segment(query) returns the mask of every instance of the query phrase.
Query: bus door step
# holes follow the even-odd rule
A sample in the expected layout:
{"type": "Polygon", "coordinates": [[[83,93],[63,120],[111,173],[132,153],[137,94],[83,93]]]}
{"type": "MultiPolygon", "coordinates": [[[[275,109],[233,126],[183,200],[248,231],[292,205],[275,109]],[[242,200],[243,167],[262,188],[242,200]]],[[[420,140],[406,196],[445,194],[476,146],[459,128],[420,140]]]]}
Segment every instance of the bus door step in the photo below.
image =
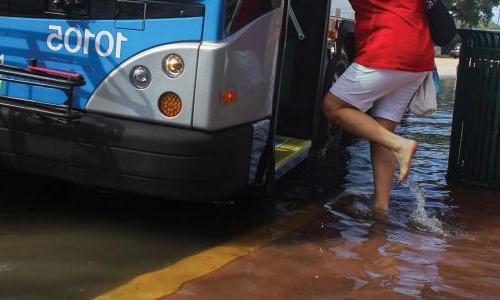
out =
{"type": "Polygon", "coordinates": [[[293,169],[307,158],[312,144],[311,140],[304,140],[293,138],[278,136],[276,139],[274,148],[275,158],[275,169],[276,179],[281,177],[293,169]]]}
{"type": "Polygon", "coordinates": [[[23,68],[4,64],[0,64],[0,71],[1,81],[11,82],[31,86],[36,86],[63,91],[67,97],[63,105],[56,105],[39,102],[32,99],[26,99],[3,95],[0,95],[0,107],[8,108],[21,111],[31,112],[35,116],[67,121],[81,118],[83,114],[72,109],[73,95],[74,88],[85,84],[83,77],[78,74],[33,66],[23,68]]]}

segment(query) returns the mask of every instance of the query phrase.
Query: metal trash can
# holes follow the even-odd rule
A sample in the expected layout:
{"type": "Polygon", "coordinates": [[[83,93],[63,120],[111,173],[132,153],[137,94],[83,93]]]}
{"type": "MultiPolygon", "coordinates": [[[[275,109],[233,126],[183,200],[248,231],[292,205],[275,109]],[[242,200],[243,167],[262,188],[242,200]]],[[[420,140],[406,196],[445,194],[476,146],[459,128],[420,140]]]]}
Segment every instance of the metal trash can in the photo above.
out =
{"type": "Polygon", "coordinates": [[[458,69],[455,104],[450,149],[448,175],[448,180],[493,188],[500,188],[500,32],[480,30],[459,30],[459,34],[462,40],[462,44],[458,69]]]}

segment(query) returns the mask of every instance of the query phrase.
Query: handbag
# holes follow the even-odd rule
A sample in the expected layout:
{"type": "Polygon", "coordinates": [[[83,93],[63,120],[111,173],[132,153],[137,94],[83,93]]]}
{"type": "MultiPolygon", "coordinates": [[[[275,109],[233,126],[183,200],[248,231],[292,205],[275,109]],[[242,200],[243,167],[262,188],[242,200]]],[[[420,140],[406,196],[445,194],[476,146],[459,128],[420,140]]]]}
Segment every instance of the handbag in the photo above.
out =
{"type": "Polygon", "coordinates": [[[425,0],[426,15],[428,20],[429,25],[432,38],[435,44],[441,47],[445,46],[452,41],[455,36],[457,31],[455,22],[448,9],[442,1],[443,0],[425,0]]]}
{"type": "Polygon", "coordinates": [[[429,117],[433,115],[437,110],[437,93],[434,74],[434,71],[429,71],[427,75],[424,80],[415,93],[409,105],[409,109],[415,116],[420,117],[429,117]]]}

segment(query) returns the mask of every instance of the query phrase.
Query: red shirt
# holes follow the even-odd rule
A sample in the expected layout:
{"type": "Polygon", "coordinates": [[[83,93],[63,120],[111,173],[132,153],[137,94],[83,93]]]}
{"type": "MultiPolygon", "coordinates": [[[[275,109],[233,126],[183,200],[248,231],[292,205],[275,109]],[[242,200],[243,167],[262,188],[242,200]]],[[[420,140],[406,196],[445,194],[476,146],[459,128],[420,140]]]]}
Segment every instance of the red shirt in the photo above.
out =
{"type": "Polygon", "coordinates": [[[363,66],[368,67],[416,72],[433,70],[434,66],[434,47],[424,10],[424,0],[350,0],[356,14],[356,26],[355,31],[357,55],[355,61],[363,66]]]}

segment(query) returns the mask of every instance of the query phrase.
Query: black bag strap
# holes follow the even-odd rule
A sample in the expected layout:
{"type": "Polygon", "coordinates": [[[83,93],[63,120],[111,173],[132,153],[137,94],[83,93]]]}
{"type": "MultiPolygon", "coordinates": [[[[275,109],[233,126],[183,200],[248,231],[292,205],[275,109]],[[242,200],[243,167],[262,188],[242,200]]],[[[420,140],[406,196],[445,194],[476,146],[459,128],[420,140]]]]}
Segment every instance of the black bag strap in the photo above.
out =
{"type": "Polygon", "coordinates": [[[441,47],[445,46],[452,41],[455,36],[457,31],[455,22],[453,18],[448,9],[442,1],[443,0],[425,0],[426,12],[432,38],[435,44],[441,47]]]}

